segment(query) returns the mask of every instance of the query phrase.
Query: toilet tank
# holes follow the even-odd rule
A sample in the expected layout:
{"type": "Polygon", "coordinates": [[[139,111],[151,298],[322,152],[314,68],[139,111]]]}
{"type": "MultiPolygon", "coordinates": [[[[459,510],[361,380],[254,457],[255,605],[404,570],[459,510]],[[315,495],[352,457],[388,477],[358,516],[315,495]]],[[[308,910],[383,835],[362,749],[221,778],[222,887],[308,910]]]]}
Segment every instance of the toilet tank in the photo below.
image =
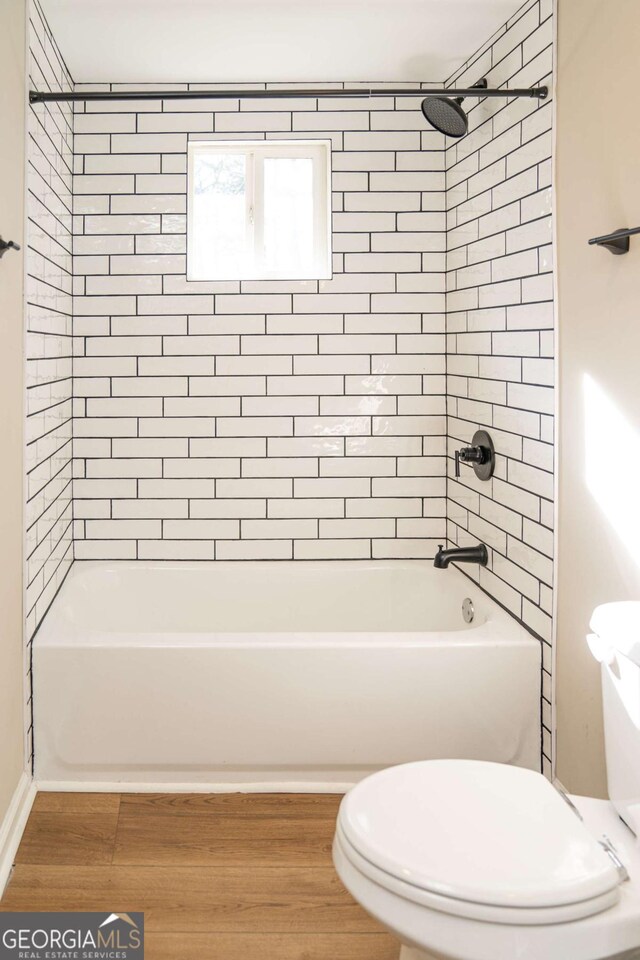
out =
{"type": "Polygon", "coordinates": [[[587,638],[592,654],[601,662],[606,760],[609,796],[621,817],[636,835],[640,837],[640,602],[620,602],[601,605],[595,609],[589,625],[593,633],[587,638]]]}

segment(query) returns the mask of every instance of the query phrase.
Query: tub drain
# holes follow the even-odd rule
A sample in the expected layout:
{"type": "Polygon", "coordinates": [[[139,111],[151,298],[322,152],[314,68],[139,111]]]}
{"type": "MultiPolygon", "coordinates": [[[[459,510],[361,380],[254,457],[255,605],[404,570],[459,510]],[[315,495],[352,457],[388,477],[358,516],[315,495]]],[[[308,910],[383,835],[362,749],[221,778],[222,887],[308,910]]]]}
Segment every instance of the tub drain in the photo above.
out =
{"type": "Polygon", "coordinates": [[[464,600],[462,606],[462,612],[463,618],[466,623],[470,623],[473,622],[475,614],[473,603],[471,599],[467,597],[464,600]]]}

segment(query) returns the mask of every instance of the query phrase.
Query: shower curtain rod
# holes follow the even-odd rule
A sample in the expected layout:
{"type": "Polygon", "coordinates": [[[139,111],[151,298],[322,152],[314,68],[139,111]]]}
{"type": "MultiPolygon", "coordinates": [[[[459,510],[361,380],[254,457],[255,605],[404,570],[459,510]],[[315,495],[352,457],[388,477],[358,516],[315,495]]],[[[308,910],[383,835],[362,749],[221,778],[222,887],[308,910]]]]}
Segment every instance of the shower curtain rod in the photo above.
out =
{"type": "Polygon", "coordinates": [[[265,90],[236,89],[161,91],[156,90],[134,91],[43,92],[32,90],[28,93],[30,104],[40,102],[101,101],[208,99],[253,99],[347,97],[353,98],[382,97],[430,97],[434,96],[492,98],[524,97],[544,99],[548,96],[548,86],[507,90],[471,88],[389,89],[363,88],[349,89],[287,89],[265,90]]]}

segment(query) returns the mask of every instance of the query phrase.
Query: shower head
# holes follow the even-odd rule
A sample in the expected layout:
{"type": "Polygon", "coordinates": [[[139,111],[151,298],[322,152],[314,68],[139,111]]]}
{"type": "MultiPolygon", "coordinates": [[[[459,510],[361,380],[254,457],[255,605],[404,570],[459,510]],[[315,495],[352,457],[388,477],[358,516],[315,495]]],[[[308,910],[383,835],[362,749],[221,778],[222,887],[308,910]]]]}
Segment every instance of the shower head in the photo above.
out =
{"type": "MultiPolygon", "coordinates": [[[[461,106],[464,97],[455,98],[438,96],[428,96],[423,100],[421,107],[424,117],[436,130],[451,138],[460,138],[468,132],[468,118],[461,106]]],[[[470,89],[486,90],[488,85],[487,78],[482,78],[470,89]]]]}
{"type": "Polygon", "coordinates": [[[464,136],[468,129],[468,117],[460,105],[463,98],[454,99],[443,97],[428,97],[423,100],[421,106],[424,117],[436,130],[450,137],[457,138],[464,136]]]}

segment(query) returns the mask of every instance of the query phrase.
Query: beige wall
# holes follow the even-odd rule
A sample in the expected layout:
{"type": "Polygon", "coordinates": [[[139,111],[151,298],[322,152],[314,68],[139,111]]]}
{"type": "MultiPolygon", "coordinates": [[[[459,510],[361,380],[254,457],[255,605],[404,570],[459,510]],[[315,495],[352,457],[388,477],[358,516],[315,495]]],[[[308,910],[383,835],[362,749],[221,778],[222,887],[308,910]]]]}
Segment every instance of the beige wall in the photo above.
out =
{"type": "Polygon", "coordinates": [[[572,792],[606,796],[599,672],[584,643],[591,611],[599,602],[640,597],[640,237],[631,241],[631,253],[620,257],[587,245],[587,239],[620,227],[640,225],[640,121],[634,101],[640,51],[640,3],[636,0],[558,0],[557,189],[560,414],[557,687],[557,776],[572,792]]]}
{"type": "MultiPolygon", "coordinates": [[[[3,818],[24,766],[22,606],[23,372],[23,252],[8,251],[0,262],[0,667],[0,823],[3,818]]],[[[4,240],[13,239],[23,245],[25,46],[25,0],[0,0],[0,63],[2,67],[2,81],[0,85],[0,233],[4,240]]]]}

